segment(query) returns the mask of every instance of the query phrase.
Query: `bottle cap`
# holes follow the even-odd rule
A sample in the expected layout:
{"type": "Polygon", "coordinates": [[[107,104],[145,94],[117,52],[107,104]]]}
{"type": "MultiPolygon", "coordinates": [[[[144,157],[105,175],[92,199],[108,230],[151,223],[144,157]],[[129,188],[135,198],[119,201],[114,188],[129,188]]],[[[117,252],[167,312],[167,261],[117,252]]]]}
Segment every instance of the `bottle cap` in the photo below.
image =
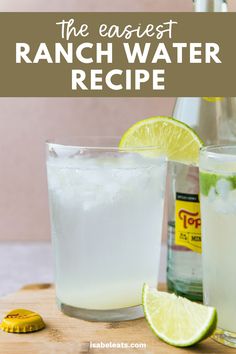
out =
{"type": "Polygon", "coordinates": [[[37,331],[45,327],[45,324],[41,316],[35,312],[29,310],[23,309],[17,309],[10,311],[4,318],[0,326],[1,329],[7,332],[16,333],[25,333],[30,332],[37,331]]]}

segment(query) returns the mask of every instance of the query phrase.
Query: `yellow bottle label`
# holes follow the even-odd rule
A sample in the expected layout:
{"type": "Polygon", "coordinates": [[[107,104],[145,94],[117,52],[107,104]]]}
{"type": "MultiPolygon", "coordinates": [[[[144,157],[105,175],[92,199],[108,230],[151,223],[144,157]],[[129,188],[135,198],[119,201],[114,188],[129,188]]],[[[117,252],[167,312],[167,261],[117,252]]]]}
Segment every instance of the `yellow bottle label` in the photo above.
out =
{"type": "Polygon", "coordinates": [[[176,221],[175,230],[175,241],[176,245],[184,246],[196,252],[201,253],[201,226],[200,207],[199,198],[197,194],[192,194],[176,193],[175,217],[176,221]]]}

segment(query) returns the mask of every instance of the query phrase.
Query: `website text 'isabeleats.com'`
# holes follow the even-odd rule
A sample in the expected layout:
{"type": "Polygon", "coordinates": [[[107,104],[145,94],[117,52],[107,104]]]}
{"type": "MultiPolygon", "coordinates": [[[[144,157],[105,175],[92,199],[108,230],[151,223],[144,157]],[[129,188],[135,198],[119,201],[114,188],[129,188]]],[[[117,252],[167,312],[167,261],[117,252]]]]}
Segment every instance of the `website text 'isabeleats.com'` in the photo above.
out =
{"type": "Polygon", "coordinates": [[[92,349],[146,349],[147,346],[146,343],[140,342],[130,342],[132,343],[124,342],[111,342],[113,341],[107,342],[91,342],[90,340],[89,344],[89,348],[92,349]]]}

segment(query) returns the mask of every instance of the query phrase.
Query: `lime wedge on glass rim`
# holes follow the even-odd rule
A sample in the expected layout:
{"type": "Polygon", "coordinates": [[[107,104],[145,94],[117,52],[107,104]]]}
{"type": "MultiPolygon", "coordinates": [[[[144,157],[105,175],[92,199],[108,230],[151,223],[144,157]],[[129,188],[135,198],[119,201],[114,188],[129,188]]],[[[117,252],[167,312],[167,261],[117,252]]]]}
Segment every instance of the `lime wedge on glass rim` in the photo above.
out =
{"type": "Polygon", "coordinates": [[[167,157],[169,161],[180,162],[189,165],[197,165],[199,157],[199,149],[203,144],[203,143],[196,133],[187,125],[173,118],[162,116],[158,116],[145,119],[138,122],[131,126],[124,134],[121,139],[119,146],[120,148],[135,147],[156,146],[160,148],[160,152],[167,157]]]}
{"type": "Polygon", "coordinates": [[[144,283],[142,300],[145,317],[154,334],[167,343],[177,347],[187,347],[195,344],[211,335],[215,330],[217,322],[217,313],[215,308],[206,306],[191,301],[185,298],[164,292],[160,292],[153,288],[149,288],[147,284],[144,283]]]}

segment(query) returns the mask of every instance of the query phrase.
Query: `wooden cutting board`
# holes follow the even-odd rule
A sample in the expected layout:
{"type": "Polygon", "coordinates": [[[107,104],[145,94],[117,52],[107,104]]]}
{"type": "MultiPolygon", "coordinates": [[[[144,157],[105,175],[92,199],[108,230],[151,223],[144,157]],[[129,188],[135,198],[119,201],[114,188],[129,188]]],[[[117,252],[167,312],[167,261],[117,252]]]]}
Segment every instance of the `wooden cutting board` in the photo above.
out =
{"type": "Polygon", "coordinates": [[[46,324],[46,328],[38,332],[23,334],[17,334],[7,333],[0,330],[0,354],[68,354],[87,353],[94,354],[98,353],[111,354],[122,354],[129,353],[150,354],[154,353],[161,354],[185,354],[189,353],[220,354],[236,353],[236,350],[226,347],[208,339],[192,348],[180,349],[172,347],[160,341],[152,332],[144,319],[124,322],[106,323],[97,323],[80,320],[63,315],[57,308],[55,304],[55,296],[53,286],[49,284],[37,284],[26,286],[17,292],[0,299],[0,317],[3,318],[6,313],[15,308],[26,308],[40,313],[46,324]],[[146,349],[95,349],[90,347],[90,342],[97,343],[107,343],[111,342],[116,343],[146,343],[146,349]]]}

